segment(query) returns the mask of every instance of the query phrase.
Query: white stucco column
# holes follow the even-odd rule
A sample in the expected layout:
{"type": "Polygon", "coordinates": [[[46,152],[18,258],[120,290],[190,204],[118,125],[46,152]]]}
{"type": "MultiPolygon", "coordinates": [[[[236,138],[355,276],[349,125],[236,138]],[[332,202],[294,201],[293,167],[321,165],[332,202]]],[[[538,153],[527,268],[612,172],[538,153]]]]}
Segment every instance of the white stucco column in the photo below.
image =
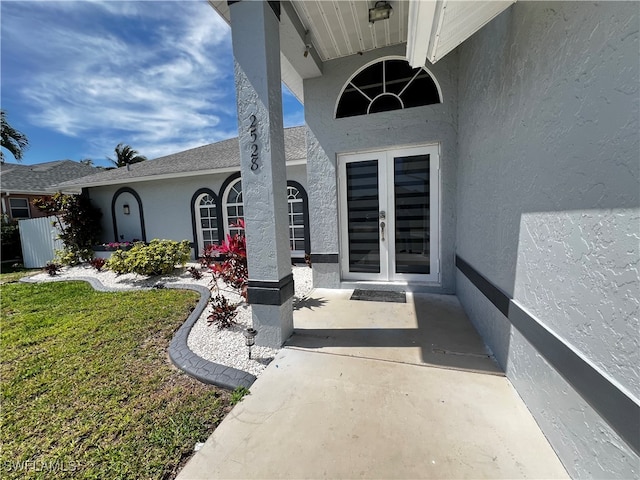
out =
{"type": "Polygon", "coordinates": [[[248,299],[252,306],[254,328],[258,330],[256,344],[279,348],[293,331],[292,305],[293,282],[288,232],[286,173],[282,113],[279,28],[279,2],[245,1],[230,4],[233,49],[234,53],[244,214],[246,225],[247,251],[249,275],[248,299]]]}

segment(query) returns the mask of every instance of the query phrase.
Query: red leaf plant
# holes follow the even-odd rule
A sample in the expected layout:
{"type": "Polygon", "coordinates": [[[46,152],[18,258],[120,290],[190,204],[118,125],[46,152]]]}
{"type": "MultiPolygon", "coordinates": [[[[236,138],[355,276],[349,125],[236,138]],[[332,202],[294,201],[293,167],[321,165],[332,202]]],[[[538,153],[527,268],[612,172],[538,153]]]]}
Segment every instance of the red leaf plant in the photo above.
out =
{"type": "MultiPolygon", "coordinates": [[[[239,291],[241,296],[246,300],[247,296],[248,273],[246,249],[246,239],[244,235],[239,233],[232,236],[227,234],[226,240],[219,245],[212,245],[211,248],[219,255],[223,257],[222,261],[214,263],[208,266],[216,280],[221,279],[233,288],[239,291]]],[[[241,228],[244,232],[245,224],[244,219],[239,219],[237,224],[233,224],[232,227],[241,228]]]]}

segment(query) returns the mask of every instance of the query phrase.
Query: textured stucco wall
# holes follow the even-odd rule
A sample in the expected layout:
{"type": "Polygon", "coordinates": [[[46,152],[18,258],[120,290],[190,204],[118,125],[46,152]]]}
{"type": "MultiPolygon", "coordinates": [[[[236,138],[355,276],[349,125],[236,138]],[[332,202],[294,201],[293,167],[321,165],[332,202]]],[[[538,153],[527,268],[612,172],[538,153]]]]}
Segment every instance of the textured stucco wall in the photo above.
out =
{"type": "MultiPolygon", "coordinates": [[[[142,200],[146,230],[147,241],[155,238],[194,241],[193,236],[191,212],[191,199],[194,193],[201,188],[208,188],[218,195],[220,200],[222,184],[232,173],[224,173],[215,175],[207,175],[174,179],[131,183],[126,185],[136,191],[142,200]]],[[[116,186],[94,187],[89,189],[89,194],[92,201],[103,212],[102,223],[103,231],[102,238],[104,242],[114,241],[111,211],[111,204],[114,193],[123,185],[116,186]]],[[[306,165],[294,165],[287,168],[287,180],[298,181],[306,190],[306,165]]]]}
{"type": "MultiPolygon", "coordinates": [[[[457,154],[456,149],[458,92],[457,75],[458,58],[455,52],[438,63],[427,67],[441,88],[443,99],[441,104],[339,119],[334,118],[336,102],[343,86],[359,68],[377,59],[395,55],[404,56],[405,46],[399,45],[323,63],[323,76],[304,81],[305,103],[305,119],[309,128],[307,168],[311,216],[311,253],[339,253],[337,178],[337,154],[376,149],[385,149],[397,146],[440,143],[441,187],[441,259],[442,285],[439,291],[452,293],[455,287],[454,266],[456,164],[457,154]]],[[[336,287],[331,283],[335,276],[324,275],[314,280],[316,286],[336,287]],[[328,284],[320,284],[315,280],[324,280],[328,284]]]]}
{"type": "MultiPolygon", "coordinates": [[[[640,233],[638,96],[638,9],[636,3],[518,2],[459,48],[459,138],[457,234],[458,254],[525,308],[537,320],[592,363],[603,375],[637,400],[640,395],[638,322],[640,281],[638,273],[640,233]]],[[[536,352],[462,275],[458,275],[457,295],[573,476],[630,478],[639,475],[637,456],[536,352]]]]}

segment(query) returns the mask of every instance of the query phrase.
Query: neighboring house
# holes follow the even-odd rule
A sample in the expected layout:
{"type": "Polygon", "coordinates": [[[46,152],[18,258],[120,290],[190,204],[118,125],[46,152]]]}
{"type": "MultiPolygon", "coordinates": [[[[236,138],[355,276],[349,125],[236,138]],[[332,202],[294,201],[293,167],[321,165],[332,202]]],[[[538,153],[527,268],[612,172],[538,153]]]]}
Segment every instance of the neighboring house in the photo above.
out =
{"type": "MultiPolygon", "coordinates": [[[[393,17],[368,25],[369,10],[375,4],[383,10],[386,2],[343,1],[235,2],[209,1],[232,26],[240,145],[250,276],[248,292],[261,342],[280,345],[292,331],[291,281],[287,247],[281,239],[288,220],[283,209],[286,187],[283,162],[281,79],[304,104],[307,133],[306,171],[314,286],[417,290],[456,295],[573,477],[638,478],[640,417],[638,232],[640,216],[638,2],[520,2],[392,1],[393,17]]],[[[183,179],[166,179],[172,195],[180,191],[183,179]]],[[[165,222],[183,222],[174,210],[164,210],[165,222]]]]}
{"type": "MultiPolygon", "coordinates": [[[[60,184],[61,188],[83,188],[94,204],[102,210],[103,242],[142,240],[146,241],[156,238],[179,240],[189,239],[194,245],[194,256],[200,256],[206,246],[222,242],[227,234],[234,234],[240,230],[235,227],[237,220],[244,217],[242,182],[240,176],[240,158],[237,137],[155,159],[101,172],[81,179],[60,184]]],[[[287,186],[283,187],[287,196],[288,239],[291,256],[300,261],[309,250],[308,209],[306,191],[306,147],[304,126],[285,129],[285,141],[287,186]]]]}
{"type": "Polygon", "coordinates": [[[47,197],[57,192],[58,188],[52,185],[96,173],[99,169],[91,166],[69,160],[61,160],[31,165],[0,163],[0,185],[2,213],[6,215],[8,221],[16,221],[22,219],[42,217],[46,215],[33,206],[32,201],[37,198],[47,197]]]}

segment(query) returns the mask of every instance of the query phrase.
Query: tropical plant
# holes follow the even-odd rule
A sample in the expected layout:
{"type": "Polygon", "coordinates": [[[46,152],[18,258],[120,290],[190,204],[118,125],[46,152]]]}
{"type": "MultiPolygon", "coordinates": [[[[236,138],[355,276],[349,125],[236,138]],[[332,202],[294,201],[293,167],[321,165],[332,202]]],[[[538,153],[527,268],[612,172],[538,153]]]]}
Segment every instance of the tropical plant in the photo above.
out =
{"type": "Polygon", "coordinates": [[[92,259],[91,258],[90,264],[96,271],[100,272],[104,266],[106,262],[106,259],[100,257],[96,257],[92,259]]]}
{"type": "MultiPolygon", "coordinates": [[[[222,261],[209,266],[216,280],[221,279],[229,286],[239,291],[240,295],[247,299],[248,271],[246,249],[246,239],[244,235],[240,234],[236,234],[232,236],[228,234],[226,240],[221,244],[212,247],[223,257],[222,261]]],[[[239,219],[238,224],[232,226],[245,229],[245,224],[243,219],[239,219]]]]}
{"type": "Polygon", "coordinates": [[[162,240],[154,239],[147,245],[142,242],[135,243],[133,247],[129,250],[115,250],[106,265],[107,268],[119,274],[128,273],[134,273],[147,276],[154,275],[167,274],[172,272],[177,264],[184,266],[191,254],[191,248],[188,240],[184,240],[180,242],[169,240],[162,240]]]}
{"type": "Polygon", "coordinates": [[[47,272],[49,276],[56,276],[57,274],[61,269],[61,265],[52,262],[48,262],[43,268],[43,270],[47,272]]]}
{"type": "MultiPolygon", "coordinates": [[[[1,147],[7,149],[19,163],[22,159],[23,155],[23,151],[27,148],[29,143],[26,135],[10,126],[6,119],[6,113],[4,110],[0,110],[1,147]]],[[[4,163],[4,152],[0,151],[0,162],[4,163]]]]}
{"type": "Polygon", "coordinates": [[[209,300],[212,307],[212,313],[206,318],[209,325],[214,324],[218,326],[218,328],[223,329],[229,328],[235,324],[235,318],[238,313],[237,308],[239,304],[237,303],[232,303],[224,296],[219,294],[209,300]]]}
{"type": "Polygon", "coordinates": [[[93,256],[92,246],[98,242],[101,231],[101,211],[92,205],[90,199],[85,195],[68,195],[59,192],[50,197],[37,198],[33,202],[34,206],[47,214],[56,217],[53,223],[61,232],[59,236],[64,245],[64,250],[57,252],[59,261],[66,265],[74,265],[83,261],[89,261],[93,256]]]}
{"type": "Polygon", "coordinates": [[[131,147],[123,143],[119,143],[114,149],[116,156],[116,160],[107,157],[110,162],[114,164],[118,168],[147,160],[146,156],[139,155],[138,151],[135,150],[131,147]]]}

